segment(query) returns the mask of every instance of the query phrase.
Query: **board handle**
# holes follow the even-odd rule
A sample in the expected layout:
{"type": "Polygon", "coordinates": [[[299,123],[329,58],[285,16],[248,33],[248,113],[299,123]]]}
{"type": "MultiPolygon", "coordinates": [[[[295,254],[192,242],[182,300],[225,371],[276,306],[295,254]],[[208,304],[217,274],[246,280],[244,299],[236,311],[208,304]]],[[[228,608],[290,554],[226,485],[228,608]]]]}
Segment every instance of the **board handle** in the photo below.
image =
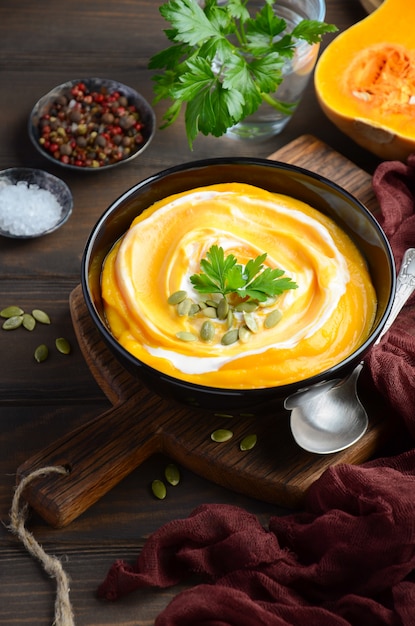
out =
{"type": "Polygon", "coordinates": [[[66,435],[23,463],[17,470],[17,481],[37,470],[51,466],[64,467],[67,471],[62,475],[46,473],[28,484],[24,492],[25,499],[44,520],[54,527],[59,528],[64,527],[81,514],[154,453],[160,451],[162,446],[161,434],[154,432],[153,415],[138,414],[136,401],[111,409],[66,435]]]}

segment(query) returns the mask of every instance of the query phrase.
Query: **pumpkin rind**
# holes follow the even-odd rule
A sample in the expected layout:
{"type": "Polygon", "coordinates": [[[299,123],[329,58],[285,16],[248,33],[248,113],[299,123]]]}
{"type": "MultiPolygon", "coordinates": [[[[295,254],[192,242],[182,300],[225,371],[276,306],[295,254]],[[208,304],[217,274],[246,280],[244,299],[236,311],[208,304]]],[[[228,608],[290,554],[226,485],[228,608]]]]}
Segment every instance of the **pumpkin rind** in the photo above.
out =
{"type": "MultiPolygon", "coordinates": [[[[377,95],[368,88],[367,95],[364,90],[354,89],[351,77],[356,79],[356,84],[362,84],[372,71],[374,81],[379,78],[373,70],[379,61],[379,76],[387,55],[395,55],[400,64],[408,58],[408,68],[414,68],[415,50],[415,31],[413,27],[415,19],[415,3],[404,0],[384,0],[380,7],[364,19],[337,36],[327,47],[318,61],[315,72],[315,87],[318,100],[326,116],[344,133],[361,146],[384,160],[406,160],[409,154],[415,152],[415,85],[412,94],[412,82],[409,74],[396,70],[394,78],[394,90],[400,84],[401,89],[396,89],[397,104],[381,101],[381,86],[377,85],[377,95]],[[368,63],[367,76],[362,75],[365,59],[368,63]]],[[[390,85],[384,84],[385,94],[390,85]]]]}

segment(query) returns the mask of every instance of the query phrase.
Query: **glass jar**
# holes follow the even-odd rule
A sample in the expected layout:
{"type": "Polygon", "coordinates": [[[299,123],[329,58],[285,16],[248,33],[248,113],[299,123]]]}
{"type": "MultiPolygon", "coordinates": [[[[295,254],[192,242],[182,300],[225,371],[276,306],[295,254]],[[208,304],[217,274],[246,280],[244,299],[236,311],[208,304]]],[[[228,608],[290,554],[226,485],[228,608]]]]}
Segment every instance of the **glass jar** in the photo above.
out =
{"type": "MultiPolygon", "coordinates": [[[[265,140],[281,132],[290,120],[298,105],[314,69],[319,51],[319,44],[309,44],[305,41],[299,40],[295,48],[293,59],[288,59],[283,70],[283,80],[272,97],[290,107],[291,113],[287,114],[277,110],[266,102],[262,103],[256,112],[234,126],[228,129],[227,136],[236,139],[250,139],[265,140]]],[[[326,9],[325,0],[279,0],[275,5],[275,13],[286,21],[288,30],[291,31],[302,19],[324,21],[326,9]]],[[[263,6],[263,1],[255,0],[248,2],[247,8],[254,13],[263,6]]]]}

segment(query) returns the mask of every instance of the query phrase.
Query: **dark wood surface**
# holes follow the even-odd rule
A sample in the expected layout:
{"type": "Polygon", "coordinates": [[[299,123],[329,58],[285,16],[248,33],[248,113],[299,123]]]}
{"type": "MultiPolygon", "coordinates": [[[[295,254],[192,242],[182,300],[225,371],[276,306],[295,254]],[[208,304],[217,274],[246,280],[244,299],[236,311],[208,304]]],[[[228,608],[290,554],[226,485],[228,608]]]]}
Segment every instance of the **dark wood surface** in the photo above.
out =
{"type": "MultiPolygon", "coordinates": [[[[197,138],[193,152],[189,152],[182,121],[170,128],[159,132],[141,158],[106,173],[68,173],[42,159],[31,146],[26,131],[28,114],[36,100],[55,85],[80,76],[100,76],[117,79],[137,89],[151,102],[153,81],[147,68],[148,58],[166,44],[161,30],[165,27],[155,0],[72,0],[60,3],[43,0],[2,0],[0,7],[0,169],[15,166],[40,167],[60,176],[69,184],[74,196],[74,212],[68,223],[56,233],[40,239],[20,242],[7,239],[0,240],[0,308],[14,303],[27,310],[42,308],[50,314],[53,324],[37,328],[31,333],[22,329],[11,332],[0,331],[0,521],[0,624],[48,624],[53,622],[54,585],[6,528],[18,467],[47,446],[111,408],[111,404],[91,374],[76,339],[70,315],[69,296],[79,282],[81,254],[91,228],[108,205],[136,182],[165,168],[191,160],[213,156],[267,156],[304,134],[312,134],[371,174],[378,161],[344,137],[325,118],[317,105],[312,82],[296,115],[282,134],[264,143],[243,143],[227,139],[197,138]],[[67,336],[74,347],[70,357],[52,351],[47,362],[38,365],[33,358],[34,347],[43,341],[51,346],[57,336],[67,336]]],[[[181,483],[162,501],[155,500],[150,491],[151,480],[162,477],[168,457],[156,452],[64,529],[54,529],[34,511],[29,528],[47,551],[60,556],[71,579],[71,596],[77,625],[110,624],[147,626],[181,588],[136,593],[114,605],[97,600],[95,590],[115,558],[124,558],[133,561],[148,535],[168,520],[188,515],[199,504],[213,502],[237,504],[255,513],[265,526],[272,515],[285,514],[286,509],[238,494],[227,487],[220,487],[183,467],[181,483]]],[[[358,0],[328,0],[327,19],[343,30],[366,15],[358,0]]],[[[156,105],[156,112],[159,122],[165,105],[156,105]]]]}

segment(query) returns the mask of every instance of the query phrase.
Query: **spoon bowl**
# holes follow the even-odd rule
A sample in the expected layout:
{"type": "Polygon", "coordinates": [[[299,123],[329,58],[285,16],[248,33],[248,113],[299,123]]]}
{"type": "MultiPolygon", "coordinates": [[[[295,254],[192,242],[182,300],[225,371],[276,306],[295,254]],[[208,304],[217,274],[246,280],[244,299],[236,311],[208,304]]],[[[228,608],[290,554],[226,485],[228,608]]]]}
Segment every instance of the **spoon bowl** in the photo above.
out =
{"type": "MultiPolygon", "coordinates": [[[[286,409],[291,411],[290,422],[291,432],[297,444],[306,451],[319,454],[329,454],[341,451],[356,443],[366,432],[368,425],[368,417],[365,409],[359,399],[357,392],[357,380],[363,367],[362,361],[355,367],[350,375],[344,379],[336,379],[327,381],[299,391],[287,397],[284,403],[286,409]]],[[[387,332],[415,288],[415,248],[410,248],[405,253],[397,279],[397,286],[394,302],[389,317],[374,345],[378,344],[383,336],[387,332]]]]}

